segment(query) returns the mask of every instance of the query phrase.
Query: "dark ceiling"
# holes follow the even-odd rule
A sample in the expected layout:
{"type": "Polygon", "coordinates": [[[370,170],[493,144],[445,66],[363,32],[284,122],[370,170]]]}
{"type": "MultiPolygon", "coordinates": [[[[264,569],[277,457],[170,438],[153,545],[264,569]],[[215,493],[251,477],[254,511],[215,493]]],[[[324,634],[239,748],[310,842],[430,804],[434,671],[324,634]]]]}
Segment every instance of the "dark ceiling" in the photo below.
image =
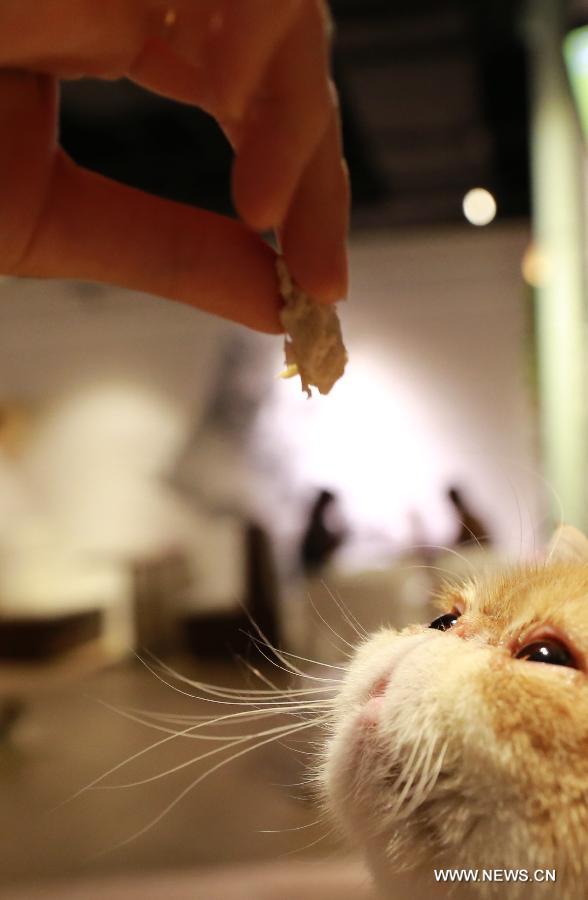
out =
{"type": "MultiPolygon", "coordinates": [[[[450,222],[460,219],[462,195],[472,186],[485,186],[496,195],[501,216],[527,216],[529,207],[526,66],[518,20],[518,3],[510,0],[335,0],[331,4],[336,24],[334,70],[342,101],[345,146],[352,178],[354,226],[397,226],[450,222]]],[[[128,82],[106,83],[83,81],[64,85],[61,141],[76,160],[93,169],[158,194],[224,212],[232,210],[229,189],[230,148],[214,122],[197,110],[147,94],[128,82]]]]}

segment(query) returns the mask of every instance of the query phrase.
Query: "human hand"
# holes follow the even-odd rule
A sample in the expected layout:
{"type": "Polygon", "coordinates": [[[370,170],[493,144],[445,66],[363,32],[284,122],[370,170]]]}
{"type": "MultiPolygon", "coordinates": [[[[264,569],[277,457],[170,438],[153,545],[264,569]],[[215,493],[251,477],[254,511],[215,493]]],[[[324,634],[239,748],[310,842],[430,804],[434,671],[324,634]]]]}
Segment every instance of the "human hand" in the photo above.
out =
{"type": "Polygon", "coordinates": [[[338,111],[329,76],[329,26],[322,0],[104,0],[1,0],[0,17],[0,273],[37,277],[76,278],[111,283],[182,301],[265,332],[281,332],[274,251],[254,232],[275,228],[291,274],[306,291],[327,303],[345,295],[347,287],[346,238],[348,215],[348,181],[341,155],[338,111]],[[216,118],[235,149],[232,177],[233,195],[241,222],[149,195],[79,167],[58,147],[58,80],[83,76],[111,79],[126,77],[155,92],[202,108],[216,118]]]}

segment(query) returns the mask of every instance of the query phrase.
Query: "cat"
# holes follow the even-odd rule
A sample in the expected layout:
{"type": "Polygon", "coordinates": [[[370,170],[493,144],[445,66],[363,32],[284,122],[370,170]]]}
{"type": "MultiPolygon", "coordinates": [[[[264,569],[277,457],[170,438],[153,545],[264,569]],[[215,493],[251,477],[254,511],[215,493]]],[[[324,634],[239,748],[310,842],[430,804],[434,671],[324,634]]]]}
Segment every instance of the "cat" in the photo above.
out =
{"type": "Polygon", "coordinates": [[[439,616],[429,625],[412,626],[398,632],[385,627],[362,643],[354,654],[337,697],[329,734],[319,767],[322,792],[337,821],[364,853],[382,897],[399,897],[397,872],[413,868],[426,897],[448,892],[448,885],[437,883],[434,870],[444,868],[478,870],[478,882],[459,885],[457,890],[470,896],[547,897],[570,900],[588,897],[588,538],[572,527],[563,525],[555,532],[543,561],[473,578],[460,586],[447,586],[439,597],[439,616]],[[527,870],[527,877],[546,881],[483,882],[483,870],[527,870]]]}
{"type": "MultiPolygon", "coordinates": [[[[207,766],[149,822],[109,850],[134,841],[154,826],[199,784],[222,767],[279,739],[313,737],[325,734],[313,774],[330,813],[365,856],[381,898],[466,896],[582,900],[588,896],[588,538],[570,526],[562,526],[554,535],[542,561],[481,573],[463,583],[447,585],[438,596],[439,615],[429,624],[410,626],[399,632],[387,627],[361,641],[340,678],[306,673],[291,660],[310,661],[272,646],[254,622],[252,640],[266,659],[295,678],[298,686],[281,689],[252,665],[249,671],[266,682],[263,690],[222,687],[190,679],[153,657],[141,662],[159,681],[181,694],[214,704],[212,715],[184,715],[123,708],[117,711],[166,735],[118,764],[72,795],[71,800],[150,751],[178,738],[205,741],[205,751],[167,770],[117,787],[138,787],[202,762],[207,766]],[[222,736],[224,725],[239,724],[239,733],[222,736]],[[442,880],[452,874],[475,878],[472,882],[442,880]],[[240,733],[250,723],[252,732],[240,733]]],[[[341,667],[325,664],[329,673],[341,667]]]]}

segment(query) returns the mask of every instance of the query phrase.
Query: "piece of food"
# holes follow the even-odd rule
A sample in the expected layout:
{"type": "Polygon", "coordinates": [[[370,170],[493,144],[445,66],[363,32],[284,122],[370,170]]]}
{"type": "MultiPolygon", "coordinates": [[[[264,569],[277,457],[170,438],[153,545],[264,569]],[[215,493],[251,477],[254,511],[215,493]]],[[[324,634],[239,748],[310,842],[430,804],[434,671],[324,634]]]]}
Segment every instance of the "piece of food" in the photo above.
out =
{"type": "Polygon", "coordinates": [[[311,387],[316,387],[321,394],[328,394],[335,383],[343,374],[347,360],[347,353],[343,343],[339,319],[334,305],[321,303],[311,298],[294,283],[282,258],[278,258],[276,264],[280,292],[284,302],[280,317],[286,334],[284,347],[286,367],[281,377],[292,377],[296,374],[300,375],[303,390],[311,397],[311,387]]]}

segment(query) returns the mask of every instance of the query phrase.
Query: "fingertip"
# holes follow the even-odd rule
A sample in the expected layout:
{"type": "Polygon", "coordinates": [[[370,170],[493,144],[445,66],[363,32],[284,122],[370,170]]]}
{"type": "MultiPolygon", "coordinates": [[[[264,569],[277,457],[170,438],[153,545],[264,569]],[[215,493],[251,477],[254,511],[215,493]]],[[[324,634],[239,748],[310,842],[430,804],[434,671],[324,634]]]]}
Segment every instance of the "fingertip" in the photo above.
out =
{"type": "Polygon", "coordinates": [[[337,250],[330,250],[321,246],[319,237],[315,248],[303,247],[295,243],[291,243],[286,236],[283,247],[286,261],[290,273],[298,285],[307,293],[319,301],[326,303],[338,302],[346,297],[348,292],[348,268],[346,247],[344,246],[337,250]]]}
{"type": "Polygon", "coordinates": [[[301,284],[311,296],[324,303],[334,303],[346,298],[348,289],[348,281],[346,267],[340,266],[334,266],[317,268],[314,272],[309,268],[301,274],[301,284]]]}
{"type": "Polygon", "coordinates": [[[302,177],[280,233],[284,254],[291,268],[292,274],[304,289],[320,300],[331,302],[344,298],[348,290],[347,238],[348,234],[350,196],[348,176],[346,166],[340,155],[337,119],[333,118],[330,128],[302,177]]]}
{"type": "Polygon", "coordinates": [[[240,157],[237,157],[234,162],[232,176],[232,194],[235,207],[239,216],[249,227],[258,232],[266,231],[275,227],[282,219],[286,202],[280,203],[276,196],[261,190],[257,180],[247,177],[248,173],[240,157]]]}

